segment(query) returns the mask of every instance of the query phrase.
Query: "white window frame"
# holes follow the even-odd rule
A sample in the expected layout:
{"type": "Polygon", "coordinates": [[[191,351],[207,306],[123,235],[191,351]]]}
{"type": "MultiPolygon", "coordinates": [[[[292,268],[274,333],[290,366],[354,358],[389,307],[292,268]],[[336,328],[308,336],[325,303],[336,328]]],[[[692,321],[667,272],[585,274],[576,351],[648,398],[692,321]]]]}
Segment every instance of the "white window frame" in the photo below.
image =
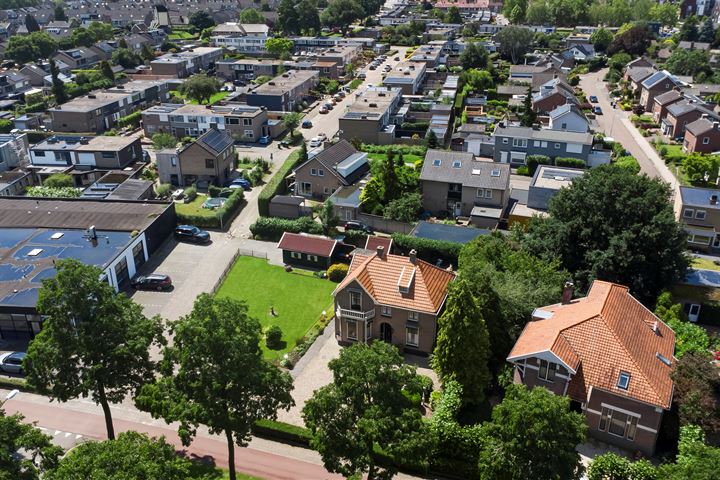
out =
{"type": "Polygon", "coordinates": [[[539,148],[541,146],[541,142],[537,140],[536,139],[533,143],[533,146],[537,148],[539,148]]]}
{"type": "Polygon", "coordinates": [[[357,305],[361,308],[359,309],[362,310],[362,294],[360,291],[356,290],[349,290],[349,294],[350,306],[351,310],[354,304],[353,301],[354,295],[357,295],[358,301],[357,305]]]}
{"type": "Polygon", "coordinates": [[[485,189],[484,194],[484,198],[489,199],[493,198],[492,197],[492,190],[490,189],[485,189]]]}
{"type": "Polygon", "coordinates": [[[317,169],[313,168],[311,168],[310,171],[310,175],[313,176],[317,176],[317,169]]]}
{"type": "Polygon", "coordinates": [[[357,341],[357,321],[348,319],[346,319],[347,339],[349,340],[353,340],[357,341]],[[354,327],[355,332],[354,336],[351,336],[351,323],[354,327]]]}
{"type": "Polygon", "coordinates": [[[317,255],[313,255],[307,254],[307,258],[309,261],[316,262],[318,261],[318,257],[317,255]]]}
{"type": "Polygon", "coordinates": [[[559,143],[555,143],[554,146],[555,149],[559,149],[561,148],[561,144],[559,143]]]}
{"type": "Polygon", "coordinates": [[[322,177],[324,176],[324,170],[322,169],[318,169],[317,172],[317,176],[322,177]]]}
{"type": "Polygon", "coordinates": [[[608,434],[626,439],[633,442],[637,431],[640,415],[629,412],[626,413],[609,407],[603,406],[602,408],[598,425],[598,430],[607,432],[608,434]],[[621,435],[611,431],[613,424],[614,416],[617,416],[616,420],[620,418],[620,415],[626,416],[623,428],[623,432],[621,435]]]}
{"type": "Polygon", "coordinates": [[[553,383],[555,379],[555,375],[557,370],[557,364],[546,360],[541,359],[539,360],[538,377],[539,379],[549,383],[553,383]]]}
{"type": "Polygon", "coordinates": [[[388,306],[381,306],[381,315],[387,317],[393,316],[392,315],[392,308],[388,306]]]}
{"type": "Polygon", "coordinates": [[[419,321],[419,313],[414,311],[409,311],[408,314],[408,320],[413,321],[419,321]]]}
{"type": "Polygon", "coordinates": [[[291,258],[296,259],[300,259],[302,258],[302,254],[303,253],[292,251],[289,253],[291,254],[291,258]]]}
{"type": "Polygon", "coordinates": [[[419,326],[413,326],[407,325],[406,328],[406,342],[405,340],[406,345],[414,347],[418,347],[419,343],[419,326]],[[411,330],[414,330],[414,333],[411,333],[411,330]]]}
{"type": "Polygon", "coordinates": [[[512,142],[513,147],[526,148],[527,148],[527,139],[521,138],[513,138],[513,144],[512,142]]]}
{"type": "Polygon", "coordinates": [[[693,218],[700,220],[705,220],[706,216],[706,211],[704,210],[696,210],[695,213],[695,217],[693,218]]]}
{"type": "Polygon", "coordinates": [[[254,133],[252,129],[245,129],[244,132],[244,136],[248,138],[254,138],[254,133]]]}
{"type": "Polygon", "coordinates": [[[628,390],[631,377],[630,373],[623,371],[621,371],[618,378],[618,382],[617,387],[623,390],[628,390]]]}
{"type": "Polygon", "coordinates": [[[710,138],[708,137],[703,137],[703,139],[702,143],[705,145],[709,144],[710,142],[710,138]]]}
{"type": "Polygon", "coordinates": [[[683,218],[693,218],[694,214],[694,209],[686,208],[683,211],[683,218]]]}

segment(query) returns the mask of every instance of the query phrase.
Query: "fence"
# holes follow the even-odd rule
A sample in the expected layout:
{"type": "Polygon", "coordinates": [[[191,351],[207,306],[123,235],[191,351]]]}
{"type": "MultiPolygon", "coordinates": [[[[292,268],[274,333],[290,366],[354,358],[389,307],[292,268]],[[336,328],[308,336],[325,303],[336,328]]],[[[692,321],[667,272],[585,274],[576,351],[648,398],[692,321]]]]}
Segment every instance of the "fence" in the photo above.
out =
{"type": "Polygon", "coordinates": [[[239,249],[238,251],[238,255],[241,256],[249,256],[257,258],[261,258],[267,260],[268,260],[268,255],[266,251],[257,251],[250,249],[239,249]]]}
{"type": "Polygon", "coordinates": [[[235,262],[240,255],[240,250],[238,249],[233,256],[231,260],[226,267],[218,279],[213,288],[211,294],[215,295],[220,286],[223,282],[227,276],[229,272],[233,267],[235,262]]]}
{"type": "Polygon", "coordinates": [[[414,227],[413,225],[389,219],[386,219],[380,216],[372,215],[364,213],[358,213],[358,219],[375,230],[388,233],[401,233],[408,234],[414,227]]]}

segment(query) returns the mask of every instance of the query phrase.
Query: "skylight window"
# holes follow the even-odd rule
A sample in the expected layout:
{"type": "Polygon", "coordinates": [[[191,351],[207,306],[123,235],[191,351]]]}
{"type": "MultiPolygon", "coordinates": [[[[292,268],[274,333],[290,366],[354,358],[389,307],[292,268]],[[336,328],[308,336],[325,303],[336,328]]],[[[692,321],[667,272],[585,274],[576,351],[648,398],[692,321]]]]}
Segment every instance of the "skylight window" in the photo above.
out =
{"type": "Polygon", "coordinates": [[[456,161],[453,162],[452,167],[455,168],[461,168],[461,162],[456,160],[456,161]]]}
{"type": "Polygon", "coordinates": [[[441,160],[439,159],[434,159],[433,162],[433,166],[440,166],[441,164],[441,160]]]}
{"type": "Polygon", "coordinates": [[[630,374],[626,372],[620,372],[620,373],[617,386],[621,389],[626,390],[628,390],[630,379],[630,374]]]}
{"type": "Polygon", "coordinates": [[[656,357],[665,364],[670,367],[672,366],[672,362],[668,359],[658,352],[656,352],[656,357]]]}
{"type": "Polygon", "coordinates": [[[496,169],[491,171],[491,177],[499,177],[500,175],[500,170],[499,170],[496,169]]]}
{"type": "Polygon", "coordinates": [[[57,240],[63,237],[64,233],[60,232],[59,232],[52,234],[50,238],[53,240],[57,240]]]}
{"type": "Polygon", "coordinates": [[[42,254],[43,249],[39,248],[35,248],[28,252],[27,256],[31,256],[33,257],[39,255],[41,252],[42,254]]]}

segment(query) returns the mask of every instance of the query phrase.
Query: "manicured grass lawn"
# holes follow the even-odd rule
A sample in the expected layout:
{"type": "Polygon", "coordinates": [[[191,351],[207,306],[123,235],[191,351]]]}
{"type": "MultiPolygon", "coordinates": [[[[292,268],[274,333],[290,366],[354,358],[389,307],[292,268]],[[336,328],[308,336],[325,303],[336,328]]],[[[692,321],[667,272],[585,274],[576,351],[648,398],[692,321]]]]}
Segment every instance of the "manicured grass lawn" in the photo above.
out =
{"type": "Polygon", "coordinates": [[[216,214],[216,211],[212,209],[207,209],[202,207],[203,202],[207,200],[207,196],[199,193],[196,198],[191,202],[186,204],[187,203],[175,202],[176,213],[184,215],[194,215],[212,217],[216,214]]]}
{"type": "Polygon", "coordinates": [[[720,265],[716,264],[715,262],[705,258],[693,257],[692,260],[691,267],[699,269],[712,270],[720,271],[720,265]]]}
{"type": "Polygon", "coordinates": [[[355,79],[350,82],[349,87],[352,91],[353,90],[359,87],[363,82],[363,80],[358,78],[359,79],[355,79]]]}
{"type": "MultiPolygon", "coordinates": [[[[219,102],[232,92],[222,91],[216,93],[212,95],[208,104],[213,104],[219,102]]],[[[170,95],[176,97],[181,98],[190,104],[196,105],[199,103],[195,100],[188,99],[182,94],[178,91],[174,90],[170,91],[170,95]]]]}
{"type": "Polygon", "coordinates": [[[170,34],[168,35],[168,39],[172,40],[176,40],[189,39],[197,38],[196,36],[189,33],[189,32],[178,30],[179,31],[174,31],[170,34]]]}
{"type": "Polygon", "coordinates": [[[679,156],[684,155],[684,153],[682,149],[682,145],[671,145],[667,144],[669,145],[663,145],[666,149],[668,153],[669,156],[679,156]]]}
{"type": "Polygon", "coordinates": [[[279,360],[296,345],[296,340],[301,339],[315,322],[319,320],[322,312],[326,311],[328,315],[332,315],[332,300],[331,293],[337,284],[316,277],[310,272],[295,269],[292,273],[286,272],[283,267],[271,265],[264,259],[240,256],[230,271],[217,293],[217,297],[229,297],[247,302],[250,315],[258,319],[264,329],[276,324],[282,329],[285,346],[280,350],[268,350],[263,340],[262,346],[265,357],[270,360],[279,360]],[[271,316],[271,305],[277,316],[271,316]]]}
{"type": "MultiPolygon", "coordinates": [[[[415,161],[422,160],[425,158],[418,155],[412,154],[403,154],[403,160],[406,165],[414,165],[415,161]]],[[[383,153],[369,153],[367,157],[371,160],[376,160],[385,161],[387,158],[387,154],[383,153]]],[[[395,158],[398,159],[398,154],[396,154],[395,158]]]]}

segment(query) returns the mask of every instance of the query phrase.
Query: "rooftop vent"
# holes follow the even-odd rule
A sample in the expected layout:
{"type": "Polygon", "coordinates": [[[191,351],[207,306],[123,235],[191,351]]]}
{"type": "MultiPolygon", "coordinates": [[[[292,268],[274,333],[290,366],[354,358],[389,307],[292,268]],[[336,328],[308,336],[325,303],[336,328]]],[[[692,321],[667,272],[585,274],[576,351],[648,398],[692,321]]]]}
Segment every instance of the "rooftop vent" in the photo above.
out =
{"type": "Polygon", "coordinates": [[[710,204],[713,205],[717,205],[718,203],[718,195],[716,194],[712,194],[710,197],[710,204]]]}

